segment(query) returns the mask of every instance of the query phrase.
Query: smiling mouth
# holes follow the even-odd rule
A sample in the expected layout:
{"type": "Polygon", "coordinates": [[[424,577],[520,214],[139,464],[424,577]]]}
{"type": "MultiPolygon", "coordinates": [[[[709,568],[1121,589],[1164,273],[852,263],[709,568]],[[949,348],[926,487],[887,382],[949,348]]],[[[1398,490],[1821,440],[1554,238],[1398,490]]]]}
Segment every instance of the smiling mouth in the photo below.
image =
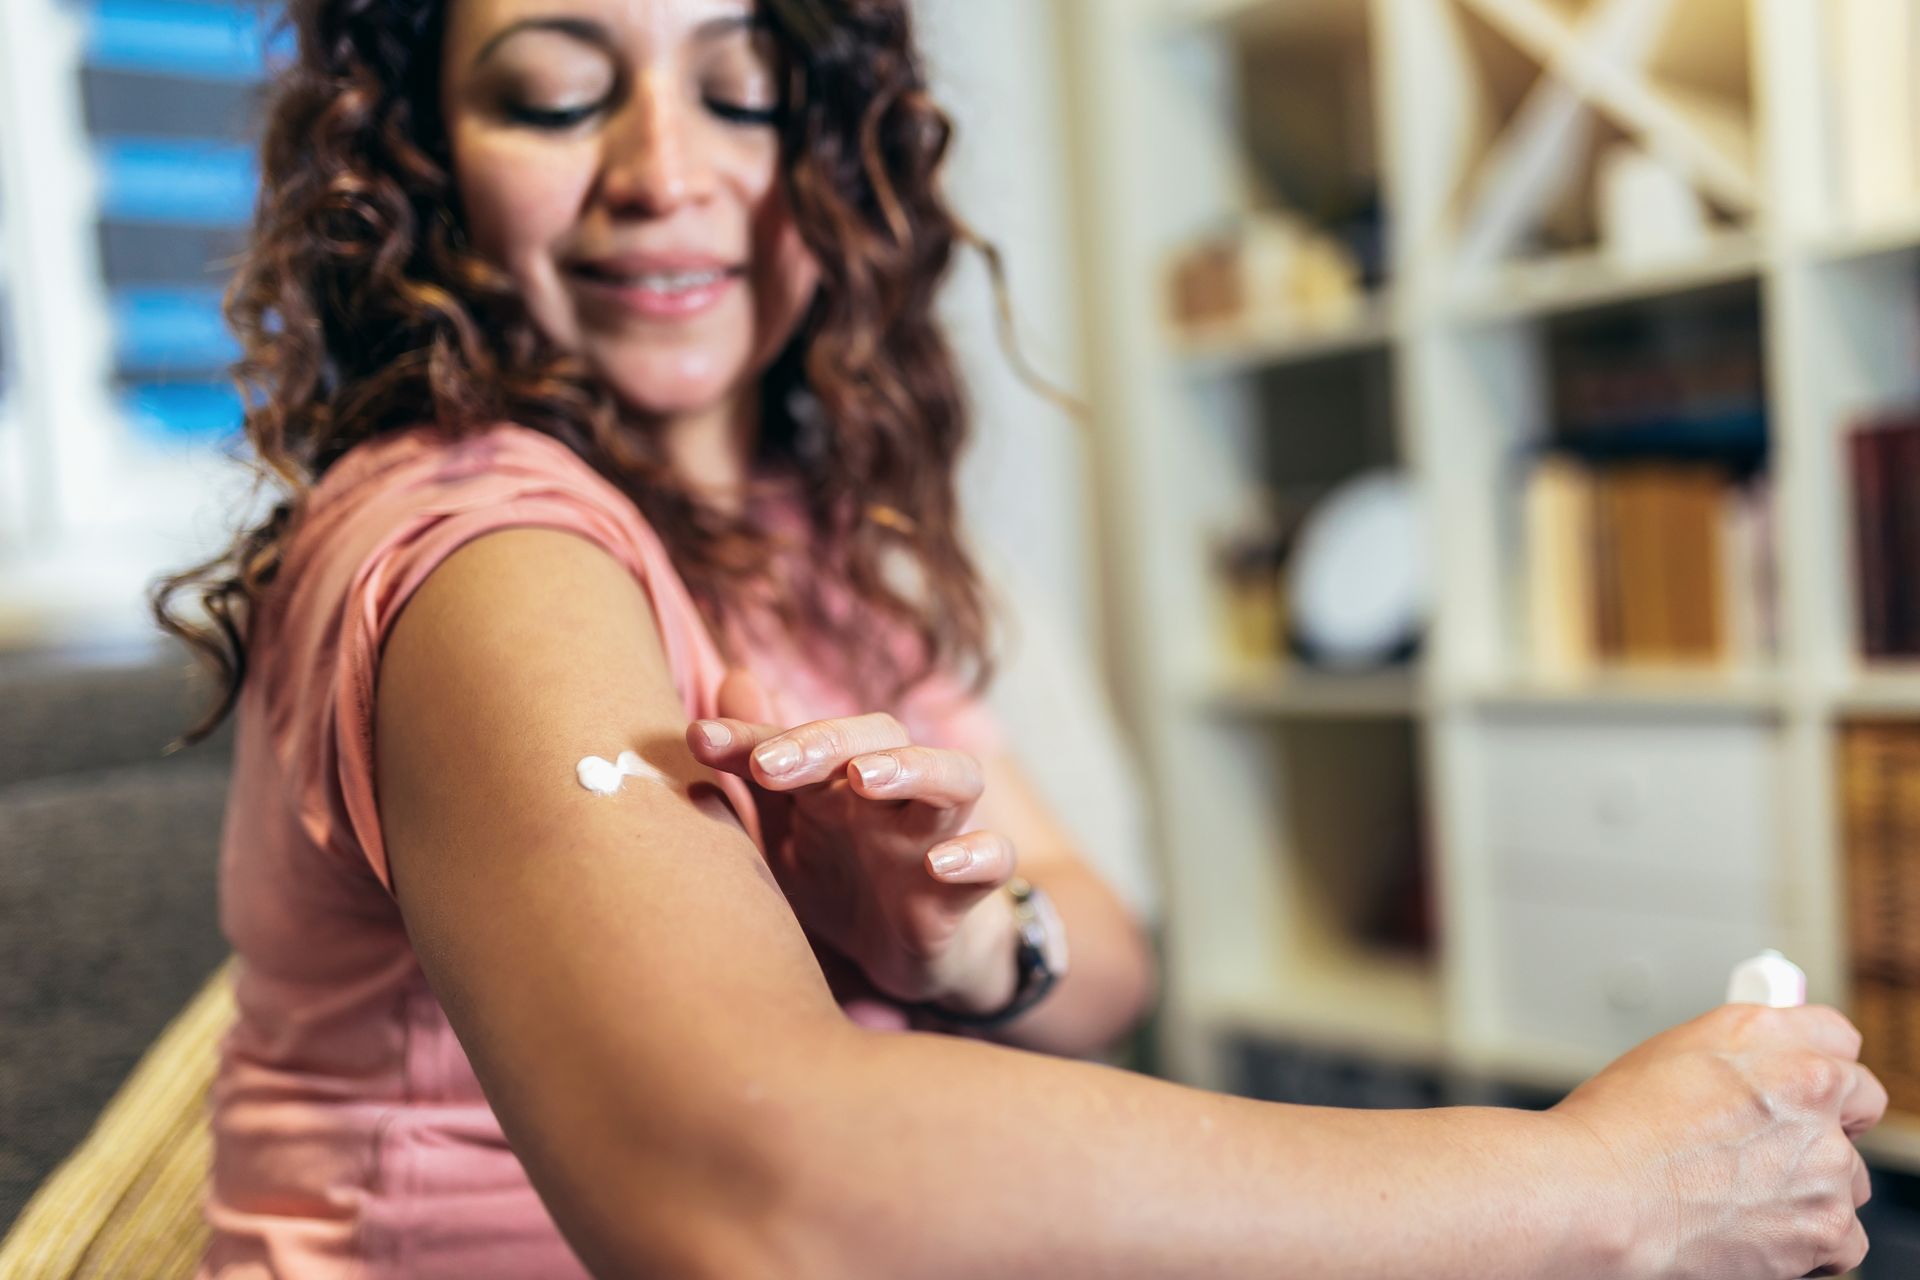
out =
{"type": "Polygon", "coordinates": [[[618,272],[583,263],[573,266],[574,273],[590,280],[626,289],[634,289],[669,297],[691,295],[717,286],[740,273],[739,269],[714,268],[694,271],[676,271],[618,272]]]}

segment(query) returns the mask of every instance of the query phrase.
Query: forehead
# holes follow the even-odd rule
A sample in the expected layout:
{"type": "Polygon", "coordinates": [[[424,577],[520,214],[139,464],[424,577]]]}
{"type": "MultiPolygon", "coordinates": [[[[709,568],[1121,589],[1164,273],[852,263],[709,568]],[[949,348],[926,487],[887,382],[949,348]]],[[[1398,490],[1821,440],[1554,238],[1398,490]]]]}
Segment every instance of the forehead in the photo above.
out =
{"type": "Polygon", "coordinates": [[[450,45],[475,45],[497,37],[521,23],[563,19],[598,26],[618,41],[669,42],[684,40],[698,34],[706,24],[753,15],[755,0],[449,0],[448,37],[450,45]]]}

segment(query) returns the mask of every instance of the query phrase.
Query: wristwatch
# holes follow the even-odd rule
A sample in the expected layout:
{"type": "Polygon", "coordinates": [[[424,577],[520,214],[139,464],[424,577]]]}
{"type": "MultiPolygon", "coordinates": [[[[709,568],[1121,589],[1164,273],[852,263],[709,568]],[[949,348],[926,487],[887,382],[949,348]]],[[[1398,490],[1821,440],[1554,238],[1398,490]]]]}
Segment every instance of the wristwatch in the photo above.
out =
{"type": "Polygon", "coordinates": [[[1005,885],[1011,899],[1015,923],[1017,982],[1015,991],[1007,1006],[987,1014],[958,1013],[931,1003],[920,1007],[941,1023],[973,1029],[989,1029],[1006,1024],[1026,1012],[1047,995],[1066,972],[1068,964],[1067,942],[1062,920],[1047,894],[1021,877],[1014,877],[1005,885]]]}

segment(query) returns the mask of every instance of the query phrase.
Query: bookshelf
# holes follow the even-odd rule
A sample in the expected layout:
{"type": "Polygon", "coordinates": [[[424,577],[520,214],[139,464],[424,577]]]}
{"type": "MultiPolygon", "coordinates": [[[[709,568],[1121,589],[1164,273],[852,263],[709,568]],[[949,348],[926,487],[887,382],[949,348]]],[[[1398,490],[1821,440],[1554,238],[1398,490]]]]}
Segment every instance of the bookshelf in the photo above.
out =
{"type": "MultiPolygon", "coordinates": [[[[1920,721],[1920,666],[1863,657],[1848,439],[1858,422],[1920,400],[1920,198],[1868,208],[1840,178],[1848,102],[1829,61],[1828,7],[1778,0],[1081,0],[1067,10],[1082,177],[1090,362],[1116,673],[1154,780],[1168,890],[1167,1061],[1195,1083],[1231,1087],[1231,1040],[1246,1033],[1415,1061],[1462,1082],[1565,1087],[1647,1034],[1716,1004],[1731,965],[1762,946],[1781,947],[1808,968],[1813,998],[1847,1007],[1854,997],[1840,776],[1850,725],[1920,721]],[[1727,316],[1754,353],[1768,515],[1757,544],[1770,566],[1769,645],[1714,664],[1603,661],[1573,673],[1541,669],[1527,618],[1527,464],[1564,423],[1555,394],[1570,361],[1610,325],[1655,325],[1677,351],[1727,316]],[[1223,656],[1211,557],[1224,516],[1383,466],[1411,474],[1426,506],[1439,598],[1417,662],[1357,675],[1223,656]],[[1170,319],[1168,273],[1184,246],[1285,192],[1320,193],[1343,182],[1376,193],[1384,252],[1348,319],[1327,327],[1260,308],[1199,330],[1170,319]],[[1700,221],[1687,251],[1619,257],[1602,217],[1600,167],[1633,146],[1666,154],[1695,195],[1700,221]],[[1433,936],[1386,945],[1358,923],[1354,868],[1390,881],[1425,868],[1433,936]],[[1256,114],[1295,68],[1315,67],[1343,153],[1334,156],[1256,114]],[[1411,812],[1414,833],[1369,830],[1359,816],[1411,812]]],[[[1892,1124],[1875,1157],[1920,1171],[1920,1113],[1892,1124]]]]}
{"type": "Polygon", "coordinates": [[[1276,662],[1263,665],[1247,664],[1233,667],[1207,685],[1196,701],[1209,711],[1223,715],[1266,716],[1309,720],[1326,717],[1355,719],[1405,717],[1416,715],[1422,695],[1420,684],[1411,671],[1399,670],[1362,674],[1325,673],[1301,669],[1298,664],[1276,662]]]}
{"type": "Polygon", "coordinates": [[[1232,322],[1196,327],[1190,332],[1169,332],[1168,343],[1192,376],[1203,377],[1279,368],[1351,353],[1386,349],[1394,337],[1391,301],[1378,297],[1364,301],[1355,316],[1332,324],[1296,319],[1283,315],[1249,317],[1232,322]]]}

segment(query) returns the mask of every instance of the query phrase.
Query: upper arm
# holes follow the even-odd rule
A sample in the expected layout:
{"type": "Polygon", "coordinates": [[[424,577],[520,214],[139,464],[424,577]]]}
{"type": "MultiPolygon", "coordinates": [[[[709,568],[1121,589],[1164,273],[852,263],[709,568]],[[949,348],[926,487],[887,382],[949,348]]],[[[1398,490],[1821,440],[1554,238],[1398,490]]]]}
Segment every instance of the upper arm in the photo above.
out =
{"type": "Polygon", "coordinates": [[[687,1226],[762,1208],[779,1193],[783,1092],[777,1072],[801,1040],[843,1027],[809,945],[749,838],[690,802],[686,788],[707,776],[683,745],[688,716],[675,691],[646,594],[625,567],[588,541],[553,529],[512,529],[473,540],[436,568],[395,623],[380,663],[375,719],[377,796],[393,887],[419,960],[513,1145],[558,1223],[585,1260],[600,1267],[683,1266],[687,1226]],[[633,749],[676,785],[630,779],[614,797],[593,795],[575,780],[578,760],[633,749]]]}

